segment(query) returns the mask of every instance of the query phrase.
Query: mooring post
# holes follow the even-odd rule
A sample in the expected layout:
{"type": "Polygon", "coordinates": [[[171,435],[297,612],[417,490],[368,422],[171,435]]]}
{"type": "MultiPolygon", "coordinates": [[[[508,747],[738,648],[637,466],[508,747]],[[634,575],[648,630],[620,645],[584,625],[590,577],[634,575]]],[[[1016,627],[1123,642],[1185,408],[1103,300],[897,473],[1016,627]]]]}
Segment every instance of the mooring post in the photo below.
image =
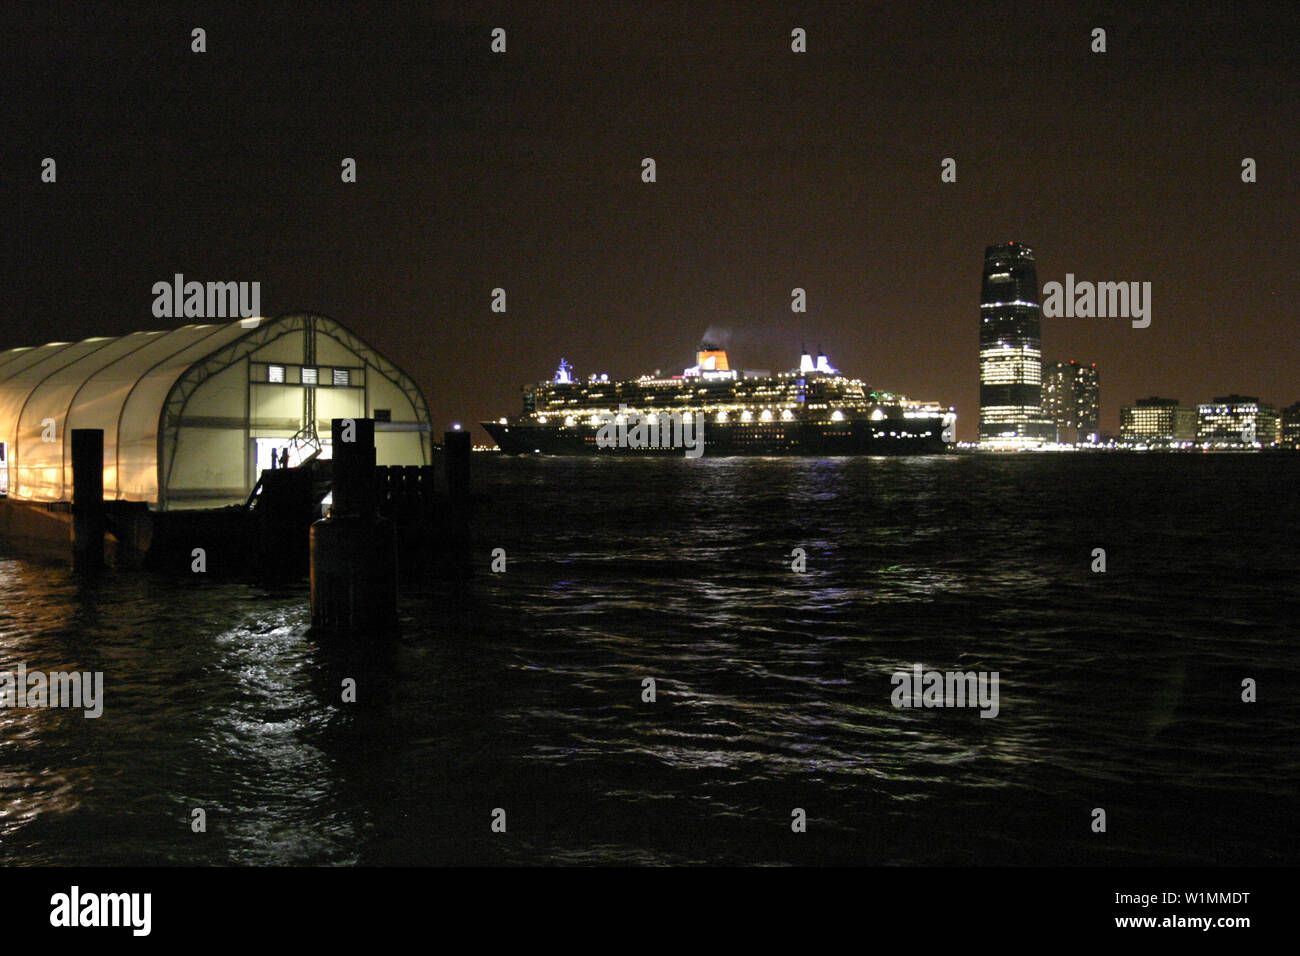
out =
{"type": "Polygon", "coordinates": [[[444,572],[454,577],[463,577],[471,574],[470,535],[470,473],[471,437],[467,431],[457,430],[444,432],[444,453],[448,492],[443,559],[444,572]]]}
{"type": "Polygon", "coordinates": [[[449,431],[444,434],[444,448],[449,496],[455,502],[467,502],[469,496],[470,474],[471,437],[468,431],[449,431]]]}
{"type": "Polygon", "coordinates": [[[94,570],[104,567],[105,512],[103,498],[103,429],[72,429],[71,434],[71,446],[73,477],[72,511],[73,515],[73,562],[75,570],[94,570]]]}
{"type": "Polygon", "coordinates": [[[396,542],[393,522],[376,514],[374,420],[357,418],[332,420],[333,481],[333,503],[328,517],[312,524],[310,535],[310,574],[312,625],[314,629],[349,634],[381,634],[397,629],[397,565],[396,542]]]}
{"type": "Polygon", "coordinates": [[[375,489],[376,483],[374,435],[374,420],[359,419],[333,419],[332,426],[333,513],[341,515],[369,516],[375,513],[376,500],[375,489]]]}

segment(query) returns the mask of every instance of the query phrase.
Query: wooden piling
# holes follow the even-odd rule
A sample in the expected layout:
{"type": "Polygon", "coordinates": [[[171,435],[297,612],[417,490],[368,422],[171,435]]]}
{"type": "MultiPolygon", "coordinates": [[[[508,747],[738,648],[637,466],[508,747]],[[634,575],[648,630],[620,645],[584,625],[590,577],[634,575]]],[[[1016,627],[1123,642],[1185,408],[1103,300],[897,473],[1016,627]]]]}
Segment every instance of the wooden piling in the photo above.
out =
{"type": "Polygon", "coordinates": [[[446,462],[446,471],[449,496],[455,501],[467,502],[469,496],[470,476],[471,438],[468,431],[449,431],[444,434],[444,451],[446,462]]]}
{"type": "Polygon", "coordinates": [[[333,424],[333,503],[329,517],[313,523],[310,534],[310,566],[312,625],[315,630],[355,636],[377,636],[397,630],[397,551],[393,522],[375,513],[378,504],[373,419],[334,419],[333,424]]]}
{"type": "Polygon", "coordinates": [[[95,570],[104,567],[105,515],[103,497],[103,429],[73,429],[70,435],[73,473],[73,563],[76,570],[95,570]]]}
{"type": "Polygon", "coordinates": [[[471,449],[471,435],[466,431],[457,430],[444,432],[444,455],[448,495],[443,524],[444,534],[442,567],[444,574],[453,577],[468,577],[471,573],[470,463],[471,449]]]}

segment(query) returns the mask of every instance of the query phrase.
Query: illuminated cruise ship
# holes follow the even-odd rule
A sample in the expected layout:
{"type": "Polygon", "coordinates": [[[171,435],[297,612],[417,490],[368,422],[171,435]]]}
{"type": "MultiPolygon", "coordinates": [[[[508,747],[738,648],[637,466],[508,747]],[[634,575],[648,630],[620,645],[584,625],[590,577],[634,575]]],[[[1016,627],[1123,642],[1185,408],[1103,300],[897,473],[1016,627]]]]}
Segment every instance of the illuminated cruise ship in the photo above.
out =
{"type": "Polygon", "coordinates": [[[842,375],[820,351],[816,360],[804,349],[798,368],[781,374],[732,370],[725,350],[705,342],[700,345],[695,365],[673,376],[645,375],[635,380],[611,381],[607,375],[592,375],[581,381],[563,358],[552,380],[525,388],[522,414],[481,423],[503,451],[510,453],[564,455],[629,454],[685,454],[689,456],[918,454],[941,453],[953,446],[956,413],[935,403],[910,401],[900,395],[874,390],[859,380],[842,375]]]}

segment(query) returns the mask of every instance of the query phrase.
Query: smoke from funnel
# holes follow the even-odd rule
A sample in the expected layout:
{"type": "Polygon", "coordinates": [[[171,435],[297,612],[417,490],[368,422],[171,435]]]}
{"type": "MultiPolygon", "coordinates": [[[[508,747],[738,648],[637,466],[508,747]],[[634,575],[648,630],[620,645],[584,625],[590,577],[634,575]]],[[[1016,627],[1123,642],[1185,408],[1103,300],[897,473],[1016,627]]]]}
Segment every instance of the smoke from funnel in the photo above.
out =
{"type": "Polygon", "coordinates": [[[732,334],[731,328],[709,325],[701,336],[700,341],[701,345],[708,345],[718,349],[728,350],[731,344],[732,334]]]}

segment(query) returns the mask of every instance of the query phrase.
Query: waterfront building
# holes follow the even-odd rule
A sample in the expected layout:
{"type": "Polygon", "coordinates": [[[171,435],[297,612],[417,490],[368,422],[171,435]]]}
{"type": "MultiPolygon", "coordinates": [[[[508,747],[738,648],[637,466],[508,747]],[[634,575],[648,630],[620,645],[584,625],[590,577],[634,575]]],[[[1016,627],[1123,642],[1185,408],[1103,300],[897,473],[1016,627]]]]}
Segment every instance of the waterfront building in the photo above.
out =
{"type": "Polygon", "coordinates": [[[431,427],[426,403],[414,380],[342,325],[321,315],[294,313],[272,319],[256,318],[13,349],[0,352],[0,488],[10,499],[40,502],[67,501],[72,495],[71,432],[75,429],[103,430],[105,499],[145,502],[157,510],[223,506],[245,502],[261,471],[287,450],[290,466],[312,456],[329,457],[330,420],[351,417],[375,418],[376,463],[414,465],[432,463],[431,427]]]}
{"type": "Polygon", "coordinates": [[[1284,409],[1281,414],[1280,429],[1280,442],[1283,447],[1294,449],[1300,449],[1300,401],[1284,409]]]}
{"type": "Polygon", "coordinates": [[[1098,436],[1100,403],[1099,374],[1095,363],[1085,364],[1074,361],[1045,363],[1043,387],[1043,411],[1056,427],[1058,441],[1068,443],[1095,442],[1098,436]]]}
{"type": "Polygon", "coordinates": [[[1278,442],[1278,415],[1275,407],[1261,403],[1257,397],[1232,394],[1214,398],[1212,402],[1198,406],[1197,442],[1208,447],[1243,447],[1259,444],[1267,447],[1278,442]]]}
{"type": "Polygon", "coordinates": [[[1121,408],[1121,440],[1130,443],[1160,444],[1193,443],[1197,436],[1197,407],[1181,405],[1177,399],[1153,397],[1138,399],[1135,404],[1121,408]]]}

